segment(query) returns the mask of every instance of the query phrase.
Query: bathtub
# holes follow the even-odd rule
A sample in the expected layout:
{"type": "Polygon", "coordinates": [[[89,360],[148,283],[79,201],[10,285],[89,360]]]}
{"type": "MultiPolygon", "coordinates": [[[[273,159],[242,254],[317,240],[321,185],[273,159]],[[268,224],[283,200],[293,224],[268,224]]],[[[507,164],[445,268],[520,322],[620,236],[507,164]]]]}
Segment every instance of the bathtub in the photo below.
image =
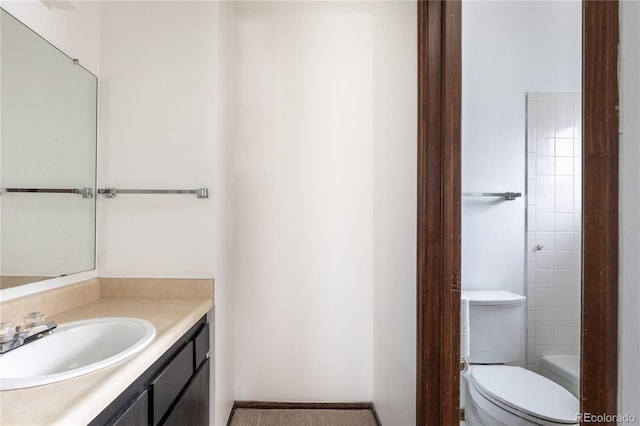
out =
{"type": "Polygon", "coordinates": [[[579,399],[580,395],[580,357],[577,355],[549,355],[541,357],[539,364],[539,373],[559,384],[568,390],[579,399]]]}

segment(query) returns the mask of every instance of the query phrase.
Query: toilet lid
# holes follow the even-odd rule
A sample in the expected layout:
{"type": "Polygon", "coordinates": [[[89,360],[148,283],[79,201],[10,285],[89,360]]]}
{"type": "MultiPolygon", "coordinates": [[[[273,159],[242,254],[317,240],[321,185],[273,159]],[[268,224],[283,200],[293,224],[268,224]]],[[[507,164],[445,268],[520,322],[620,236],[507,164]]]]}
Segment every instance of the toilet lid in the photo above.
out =
{"type": "Polygon", "coordinates": [[[503,365],[473,365],[470,375],[477,390],[486,397],[502,406],[509,411],[514,411],[548,421],[559,423],[576,424],[579,410],[579,402],[569,391],[549,379],[523,368],[503,365]]]}

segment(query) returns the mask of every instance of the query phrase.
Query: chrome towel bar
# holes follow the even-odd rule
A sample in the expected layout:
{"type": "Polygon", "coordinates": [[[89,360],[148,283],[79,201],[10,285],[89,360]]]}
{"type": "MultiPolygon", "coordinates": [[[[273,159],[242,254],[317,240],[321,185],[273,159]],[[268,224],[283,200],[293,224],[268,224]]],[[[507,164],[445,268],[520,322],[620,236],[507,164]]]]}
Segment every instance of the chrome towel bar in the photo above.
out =
{"type": "Polygon", "coordinates": [[[93,198],[93,188],[0,188],[0,193],[46,193],[69,194],[78,194],[82,196],[82,198],[93,198]]]}
{"type": "Polygon", "coordinates": [[[188,189],[126,189],[106,188],[102,188],[98,189],[98,193],[103,195],[106,198],[115,198],[117,194],[195,194],[199,198],[209,198],[208,188],[188,189]]]}
{"type": "Polygon", "coordinates": [[[491,193],[470,192],[466,192],[461,195],[468,197],[501,197],[507,200],[511,201],[517,198],[522,196],[522,194],[518,192],[519,193],[513,192],[491,193]]]}

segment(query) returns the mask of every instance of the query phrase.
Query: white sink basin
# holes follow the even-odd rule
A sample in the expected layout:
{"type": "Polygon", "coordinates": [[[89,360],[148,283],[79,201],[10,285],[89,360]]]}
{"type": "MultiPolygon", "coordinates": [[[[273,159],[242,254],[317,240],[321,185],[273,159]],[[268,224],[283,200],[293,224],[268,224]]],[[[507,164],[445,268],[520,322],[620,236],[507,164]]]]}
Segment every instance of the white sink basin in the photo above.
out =
{"type": "Polygon", "coordinates": [[[0,356],[0,390],[10,390],[42,385],[65,380],[89,373],[116,363],[138,352],[151,342],[155,335],[155,328],[150,322],[141,319],[124,317],[107,317],[65,323],[58,326],[52,334],[13,350],[0,356]]]}

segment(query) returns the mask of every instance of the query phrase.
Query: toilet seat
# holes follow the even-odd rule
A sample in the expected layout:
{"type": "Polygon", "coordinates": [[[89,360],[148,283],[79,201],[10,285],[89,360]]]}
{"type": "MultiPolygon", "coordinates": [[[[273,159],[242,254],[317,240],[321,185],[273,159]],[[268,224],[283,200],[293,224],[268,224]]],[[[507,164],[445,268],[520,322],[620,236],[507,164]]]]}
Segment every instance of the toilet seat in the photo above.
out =
{"type": "Polygon", "coordinates": [[[576,416],[579,411],[579,402],[571,393],[559,385],[544,377],[524,368],[501,365],[473,365],[470,372],[470,384],[483,397],[512,414],[538,424],[571,425],[577,423],[576,416]]]}

